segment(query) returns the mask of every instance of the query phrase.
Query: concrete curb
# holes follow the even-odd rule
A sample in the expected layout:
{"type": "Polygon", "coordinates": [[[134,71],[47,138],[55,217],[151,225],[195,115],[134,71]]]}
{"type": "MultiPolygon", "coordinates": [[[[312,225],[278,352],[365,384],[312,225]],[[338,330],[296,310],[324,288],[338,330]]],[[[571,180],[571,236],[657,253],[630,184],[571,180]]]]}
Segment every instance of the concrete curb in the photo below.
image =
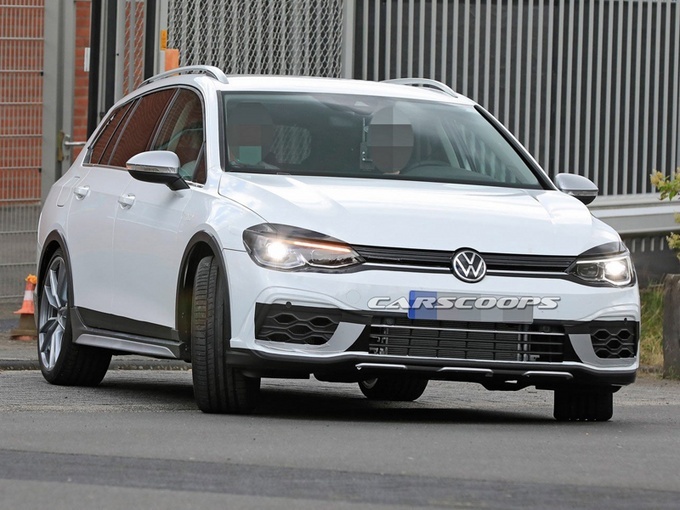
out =
{"type": "MultiPolygon", "coordinates": [[[[37,355],[37,345],[36,340],[16,340],[10,338],[10,331],[4,331],[0,329],[0,371],[39,370],[37,355]]],[[[189,370],[192,365],[180,360],[147,358],[135,355],[121,355],[113,357],[109,369],[114,370],[189,370]]]]}
{"type": "MultiPolygon", "coordinates": [[[[112,359],[109,370],[167,370],[186,371],[192,368],[190,364],[182,361],[172,360],[147,360],[143,359],[123,360],[112,359]]],[[[16,371],[39,370],[39,365],[37,360],[0,360],[0,371],[16,371]]]]}

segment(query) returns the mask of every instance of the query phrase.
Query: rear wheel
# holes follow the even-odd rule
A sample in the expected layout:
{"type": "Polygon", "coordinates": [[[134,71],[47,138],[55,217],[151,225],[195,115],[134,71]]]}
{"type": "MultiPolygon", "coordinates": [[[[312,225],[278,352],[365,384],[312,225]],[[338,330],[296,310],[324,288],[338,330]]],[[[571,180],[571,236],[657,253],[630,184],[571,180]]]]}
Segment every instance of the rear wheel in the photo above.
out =
{"type": "Polygon", "coordinates": [[[229,317],[229,303],[225,279],[215,258],[211,256],[201,259],[195,277],[192,307],[191,338],[192,373],[195,399],[199,409],[207,413],[249,413],[256,407],[260,388],[260,378],[246,377],[241,370],[227,365],[227,355],[231,332],[229,317]]]}
{"type": "Polygon", "coordinates": [[[362,392],[368,399],[375,400],[400,401],[413,401],[417,399],[422,395],[426,388],[428,383],[428,379],[417,378],[406,376],[381,376],[381,377],[360,381],[359,386],[362,392]]]}
{"type": "Polygon", "coordinates": [[[95,386],[99,384],[107,372],[111,358],[111,353],[105,350],[88,346],[77,345],[72,342],[72,332],[70,316],[70,309],[72,303],[69,268],[63,252],[59,249],[52,255],[47,269],[40,282],[38,317],[38,354],[40,369],[45,379],[50,383],[60,385],[95,386]]]}
{"type": "Polygon", "coordinates": [[[558,421],[606,421],[610,420],[613,414],[613,391],[607,388],[576,388],[570,389],[554,390],[554,418],[558,421]]]}

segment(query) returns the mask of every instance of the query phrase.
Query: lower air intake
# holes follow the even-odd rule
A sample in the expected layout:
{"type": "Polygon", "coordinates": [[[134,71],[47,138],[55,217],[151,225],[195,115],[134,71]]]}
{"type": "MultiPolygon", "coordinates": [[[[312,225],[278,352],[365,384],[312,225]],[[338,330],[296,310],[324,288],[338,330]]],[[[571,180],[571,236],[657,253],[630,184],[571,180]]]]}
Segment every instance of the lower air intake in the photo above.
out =
{"type": "Polygon", "coordinates": [[[491,323],[452,321],[420,320],[392,317],[374,317],[370,330],[369,352],[375,354],[473,360],[485,360],[523,362],[562,362],[564,358],[564,346],[567,338],[562,327],[553,325],[491,323]]]}
{"type": "Polygon", "coordinates": [[[313,345],[322,345],[328,342],[337,328],[341,318],[341,312],[333,309],[311,308],[274,304],[270,305],[256,304],[255,333],[257,339],[278,342],[313,345]]]}

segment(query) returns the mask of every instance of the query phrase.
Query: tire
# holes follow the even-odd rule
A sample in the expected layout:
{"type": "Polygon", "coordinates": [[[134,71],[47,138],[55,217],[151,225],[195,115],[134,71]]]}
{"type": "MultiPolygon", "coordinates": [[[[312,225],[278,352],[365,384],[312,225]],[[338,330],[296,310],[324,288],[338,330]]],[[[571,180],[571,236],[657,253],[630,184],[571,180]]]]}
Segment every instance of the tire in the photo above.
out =
{"type": "Polygon", "coordinates": [[[426,388],[428,383],[428,379],[417,378],[406,376],[381,376],[381,377],[360,381],[359,386],[363,394],[369,399],[374,400],[397,401],[413,401],[417,399],[422,395],[426,388]]]}
{"type": "Polygon", "coordinates": [[[246,377],[241,370],[227,365],[227,351],[229,347],[230,336],[229,303],[225,279],[216,260],[211,256],[202,259],[197,268],[194,284],[191,319],[191,346],[192,374],[195,400],[199,409],[206,413],[223,413],[244,414],[252,412],[255,408],[259,397],[260,378],[246,377]]]}
{"type": "Polygon", "coordinates": [[[51,257],[45,273],[41,279],[38,297],[38,355],[41,372],[47,381],[56,385],[81,386],[95,386],[99,384],[107,372],[112,356],[109,351],[93,347],[73,344],[70,313],[73,297],[69,265],[61,249],[58,249],[51,257]]]}
{"type": "Polygon", "coordinates": [[[611,419],[613,415],[613,393],[610,389],[594,388],[581,388],[577,389],[571,389],[555,390],[554,395],[554,418],[558,421],[607,421],[611,419]]]}

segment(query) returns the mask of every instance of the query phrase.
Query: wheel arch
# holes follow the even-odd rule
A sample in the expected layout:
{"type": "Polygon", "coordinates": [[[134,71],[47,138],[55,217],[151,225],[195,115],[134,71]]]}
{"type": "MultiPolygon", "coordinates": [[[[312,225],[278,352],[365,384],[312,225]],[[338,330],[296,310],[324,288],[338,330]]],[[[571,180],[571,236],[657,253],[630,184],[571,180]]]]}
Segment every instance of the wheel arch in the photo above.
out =
{"type": "MultiPolygon", "coordinates": [[[[212,256],[217,260],[225,282],[228,303],[227,310],[230,310],[229,296],[230,296],[225,263],[220,244],[214,235],[208,232],[203,231],[195,234],[188,243],[182,258],[177,286],[176,308],[177,328],[180,340],[185,346],[184,352],[186,361],[190,361],[191,343],[191,323],[193,288],[195,275],[199,263],[205,256],[212,256]]],[[[230,316],[225,318],[231,331],[230,316]]]]}
{"type": "Polygon", "coordinates": [[[74,328],[74,324],[78,324],[83,320],[76,316],[77,312],[74,297],[76,293],[73,282],[73,274],[69,249],[64,237],[58,230],[53,230],[45,239],[38,263],[37,272],[37,282],[35,294],[35,318],[39,328],[39,316],[42,300],[43,282],[51,260],[57,250],[61,250],[67,270],[68,284],[68,304],[70,320],[70,329],[72,337],[71,341],[75,341],[82,331],[78,328],[74,328]]]}
{"type": "Polygon", "coordinates": [[[61,248],[61,250],[66,258],[66,262],[69,266],[69,276],[70,274],[70,259],[66,242],[60,232],[54,229],[45,239],[38,263],[38,275],[38,286],[45,275],[45,271],[47,271],[47,265],[54,254],[54,252],[61,248]]]}

